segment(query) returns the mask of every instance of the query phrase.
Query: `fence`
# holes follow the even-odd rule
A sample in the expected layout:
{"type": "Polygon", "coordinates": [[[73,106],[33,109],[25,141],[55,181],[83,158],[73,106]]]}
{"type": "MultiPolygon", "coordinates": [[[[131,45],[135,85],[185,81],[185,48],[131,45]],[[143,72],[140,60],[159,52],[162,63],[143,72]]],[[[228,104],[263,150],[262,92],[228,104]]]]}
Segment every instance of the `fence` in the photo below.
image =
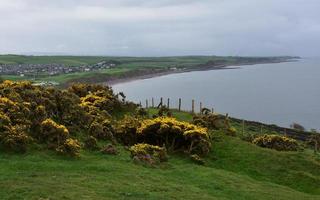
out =
{"type": "MultiPolygon", "coordinates": [[[[288,136],[293,138],[296,139],[304,141],[308,139],[307,136],[307,132],[303,132],[303,133],[294,129],[293,129],[271,125],[264,124],[260,122],[251,121],[242,119],[232,118],[233,121],[238,123],[241,127],[239,131],[243,134],[248,131],[248,126],[251,126],[260,127],[260,134],[268,134],[273,131],[274,131],[285,136],[288,136]]],[[[177,104],[172,104],[172,99],[168,98],[166,99],[166,103],[163,97],[161,97],[158,104],[157,105],[156,100],[155,98],[151,98],[151,104],[150,106],[149,99],[146,99],[144,104],[143,106],[140,100],[140,103],[139,103],[141,107],[148,108],[158,108],[161,106],[165,106],[171,109],[176,109],[179,111],[192,112],[190,113],[196,114],[196,112],[201,113],[202,109],[206,108],[202,102],[201,101],[196,104],[196,101],[193,99],[187,103],[188,107],[184,107],[188,109],[183,109],[182,104],[183,102],[181,98],[178,98],[177,104]],[[188,106],[190,109],[189,111],[188,106]]],[[[214,108],[211,108],[210,112],[214,113],[214,108]]],[[[228,116],[228,114],[225,115],[228,116]]]]}
{"type": "MultiPolygon", "coordinates": [[[[151,98],[151,105],[149,99],[146,99],[144,105],[140,100],[139,104],[141,107],[146,108],[158,108],[161,106],[165,106],[168,108],[172,109],[176,109],[179,111],[185,111],[193,113],[196,113],[197,111],[201,112],[204,107],[202,102],[199,102],[199,107],[197,107],[196,106],[196,102],[193,98],[191,101],[189,105],[190,106],[190,110],[187,109],[183,110],[182,107],[182,99],[180,98],[178,98],[177,104],[172,104],[172,100],[169,98],[166,99],[166,102],[165,102],[163,97],[161,97],[160,99],[159,97],[159,102],[157,105],[155,102],[156,99],[155,98],[151,98]],[[198,108],[200,109],[198,110],[197,108],[198,108]]],[[[214,110],[212,107],[210,111],[211,111],[213,114],[214,110]]]]}

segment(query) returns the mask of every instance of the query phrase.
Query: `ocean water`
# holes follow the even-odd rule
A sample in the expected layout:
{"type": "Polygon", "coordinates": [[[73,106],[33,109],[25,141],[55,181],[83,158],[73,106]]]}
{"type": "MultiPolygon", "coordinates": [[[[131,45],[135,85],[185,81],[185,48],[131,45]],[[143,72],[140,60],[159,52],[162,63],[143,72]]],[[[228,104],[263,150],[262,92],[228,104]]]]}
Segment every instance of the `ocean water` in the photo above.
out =
{"type": "Polygon", "coordinates": [[[199,109],[199,104],[201,101],[204,107],[213,108],[220,113],[227,113],[234,117],[257,121],[289,127],[291,123],[295,122],[300,124],[308,129],[313,128],[320,130],[320,59],[311,58],[309,59],[302,59],[297,62],[292,62],[269,64],[248,65],[235,69],[214,70],[208,71],[200,71],[169,75],[147,79],[134,81],[113,85],[113,89],[117,92],[123,91],[126,95],[127,99],[145,105],[146,98],[151,105],[151,97],[155,98],[155,104],[159,103],[160,97],[163,97],[165,103],[169,97],[170,101],[171,107],[177,107],[178,99],[182,98],[182,108],[185,110],[191,110],[191,102],[193,98],[196,103],[196,109],[199,109]]]}

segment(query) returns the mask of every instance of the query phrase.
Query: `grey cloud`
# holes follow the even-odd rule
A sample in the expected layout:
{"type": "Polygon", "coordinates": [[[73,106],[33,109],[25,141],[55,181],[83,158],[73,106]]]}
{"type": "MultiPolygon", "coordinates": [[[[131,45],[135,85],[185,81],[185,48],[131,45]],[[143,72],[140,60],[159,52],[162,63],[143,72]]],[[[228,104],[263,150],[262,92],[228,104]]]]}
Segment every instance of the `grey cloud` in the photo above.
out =
{"type": "Polygon", "coordinates": [[[51,1],[41,0],[0,0],[0,53],[43,52],[60,52],[68,54],[151,56],[200,54],[213,55],[287,55],[318,56],[318,48],[320,44],[320,15],[318,11],[320,4],[320,0],[236,0],[178,0],[174,1],[164,0],[138,0],[134,1],[128,0],[72,0],[68,1],[62,0],[51,1]]]}

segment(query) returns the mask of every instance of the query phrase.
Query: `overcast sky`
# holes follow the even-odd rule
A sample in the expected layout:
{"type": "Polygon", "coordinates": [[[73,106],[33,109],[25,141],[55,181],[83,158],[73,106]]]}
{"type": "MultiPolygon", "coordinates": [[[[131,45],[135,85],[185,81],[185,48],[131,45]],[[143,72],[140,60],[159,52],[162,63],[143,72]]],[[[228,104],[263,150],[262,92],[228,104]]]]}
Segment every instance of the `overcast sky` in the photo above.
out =
{"type": "Polygon", "coordinates": [[[320,42],[320,0],[0,0],[0,54],[15,53],[29,53],[87,55],[119,55],[142,56],[193,55],[227,55],[258,56],[283,55],[319,56],[320,42]]]}

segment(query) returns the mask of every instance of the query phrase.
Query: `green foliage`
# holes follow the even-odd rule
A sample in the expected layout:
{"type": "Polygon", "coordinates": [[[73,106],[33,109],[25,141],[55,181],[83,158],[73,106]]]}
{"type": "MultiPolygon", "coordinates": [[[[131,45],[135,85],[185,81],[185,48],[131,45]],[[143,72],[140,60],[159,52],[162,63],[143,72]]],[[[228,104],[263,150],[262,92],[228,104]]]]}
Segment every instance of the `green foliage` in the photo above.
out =
{"type": "Polygon", "coordinates": [[[261,147],[273,149],[280,151],[297,151],[299,146],[296,140],[284,136],[274,135],[262,135],[264,136],[260,136],[254,139],[252,143],[257,145],[261,147]]]}
{"type": "Polygon", "coordinates": [[[133,145],[137,143],[137,133],[136,135],[137,130],[141,123],[140,124],[139,119],[131,116],[126,115],[125,117],[116,124],[116,137],[118,141],[125,145],[129,145],[129,146],[133,145]]]}
{"type": "Polygon", "coordinates": [[[65,141],[69,136],[69,132],[67,128],[63,125],[60,125],[55,122],[51,119],[45,119],[41,124],[41,131],[38,136],[38,139],[43,142],[47,143],[51,148],[55,148],[61,144],[63,144],[65,141]]]}
{"type": "Polygon", "coordinates": [[[56,149],[57,152],[63,155],[65,155],[73,157],[79,157],[80,155],[80,151],[81,147],[79,141],[75,139],[67,138],[62,145],[59,145],[56,149]]]}
{"type": "Polygon", "coordinates": [[[143,120],[140,126],[137,130],[137,140],[143,142],[150,144],[159,146],[164,145],[172,150],[181,150],[189,154],[196,153],[200,155],[206,155],[210,151],[211,143],[207,129],[186,122],[182,122],[170,117],[157,117],[159,118],[143,120]]]}
{"type": "Polygon", "coordinates": [[[106,119],[101,122],[97,121],[92,122],[89,128],[88,133],[92,136],[98,139],[108,140],[106,139],[108,139],[112,141],[114,140],[114,132],[115,132],[112,125],[110,120],[106,119]]]}
{"type": "Polygon", "coordinates": [[[218,130],[224,130],[224,132],[228,135],[232,136],[236,136],[236,134],[237,130],[233,127],[230,124],[229,118],[228,116],[224,116],[213,113],[211,113],[208,109],[204,108],[203,110],[202,108],[202,113],[198,115],[194,115],[193,118],[193,123],[197,125],[205,127],[209,129],[218,130]]]}
{"type": "Polygon", "coordinates": [[[307,143],[309,145],[316,150],[320,150],[320,134],[315,131],[313,131],[312,135],[308,138],[307,143]]]}
{"type": "Polygon", "coordinates": [[[148,144],[141,143],[133,146],[129,149],[131,153],[131,157],[133,158],[135,162],[139,161],[144,163],[145,164],[153,165],[154,164],[158,164],[162,162],[164,162],[168,160],[167,151],[166,153],[166,148],[148,144]]]}
{"type": "Polygon", "coordinates": [[[107,145],[101,149],[101,151],[103,154],[116,155],[118,154],[118,150],[117,149],[114,145],[110,144],[107,145]]]}
{"type": "Polygon", "coordinates": [[[99,149],[98,144],[98,142],[96,138],[92,136],[89,136],[88,138],[84,140],[84,148],[91,150],[95,150],[99,149]]]}
{"type": "Polygon", "coordinates": [[[67,90],[61,90],[56,88],[36,86],[29,82],[24,81],[20,82],[4,81],[0,85],[0,142],[3,149],[11,149],[15,151],[25,151],[30,141],[34,141],[40,144],[44,144],[51,149],[59,149],[59,152],[68,152],[75,143],[68,139],[72,137],[81,138],[85,138],[91,135],[99,139],[109,139],[114,142],[114,130],[111,124],[110,118],[113,113],[133,106],[125,101],[120,101],[117,95],[115,95],[110,87],[99,85],[79,84],[73,85],[67,90]],[[21,147],[19,150],[18,143],[21,147]]]}
{"type": "Polygon", "coordinates": [[[0,141],[2,148],[6,149],[4,150],[12,151],[16,152],[23,153],[27,151],[27,146],[32,140],[32,138],[25,133],[23,127],[17,125],[15,126],[7,126],[5,130],[1,133],[0,134],[0,141]]]}

